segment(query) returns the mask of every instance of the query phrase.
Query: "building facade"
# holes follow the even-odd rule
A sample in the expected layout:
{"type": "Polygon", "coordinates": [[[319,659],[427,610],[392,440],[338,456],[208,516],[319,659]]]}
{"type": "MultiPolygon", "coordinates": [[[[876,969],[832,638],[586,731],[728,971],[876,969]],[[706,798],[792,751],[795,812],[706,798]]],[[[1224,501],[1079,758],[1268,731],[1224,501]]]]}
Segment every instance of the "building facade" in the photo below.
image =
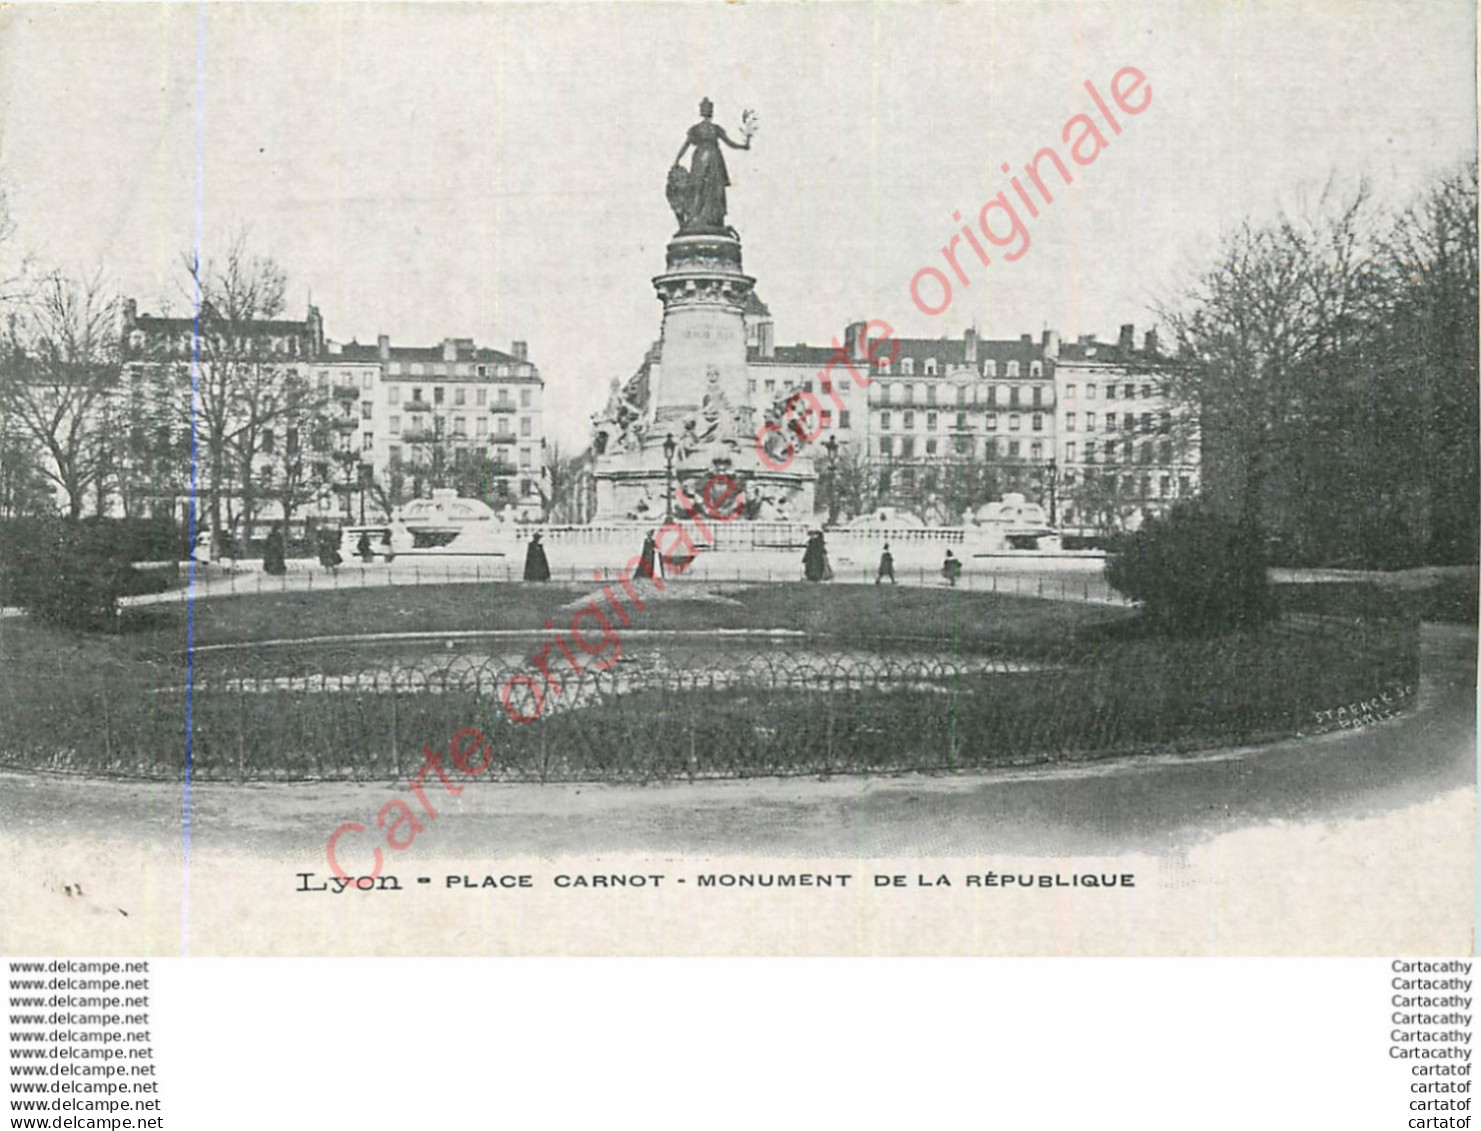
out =
{"type": "Polygon", "coordinates": [[[116,479],[121,513],[184,516],[193,493],[202,498],[202,520],[216,528],[259,539],[273,522],[338,524],[384,520],[393,507],[443,485],[479,498],[525,522],[543,518],[543,382],[520,341],[508,353],[476,346],[471,339],[448,339],[432,347],[393,346],[385,335],[374,345],[328,341],[318,309],[310,307],[304,320],[228,319],[205,307],[199,319],[140,315],[131,299],[124,303],[121,331],[124,362],[116,393],[109,398],[106,424],[125,441],[116,479]]]}
{"type": "Polygon", "coordinates": [[[835,518],[886,506],[906,509],[933,525],[956,525],[1005,493],[1018,492],[1041,504],[1071,542],[1134,528],[1199,490],[1200,439],[1196,422],[1170,395],[1171,360],[1160,354],[1155,331],[1148,332],[1138,349],[1131,324],[1122,327],[1116,343],[1100,343],[1093,334],[1065,344],[1055,330],[1008,340],[983,339],[970,329],[959,339],[864,338],[866,324],[850,323],[840,344],[775,346],[769,312],[758,300],[748,312],[749,390],[758,413],[791,399],[801,415],[800,393],[821,405],[821,418],[805,420],[809,454],[819,468],[818,504],[835,518]],[[855,381],[848,365],[868,378],[855,381]]]}
{"type": "Polygon", "coordinates": [[[409,499],[424,496],[431,486],[454,487],[460,495],[481,498],[497,510],[508,508],[519,521],[541,521],[545,513],[543,396],[544,384],[524,342],[515,341],[508,352],[478,347],[471,338],[451,338],[431,347],[393,345],[383,334],[374,345],[328,343],[311,368],[317,388],[332,400],[331,425],[340,451],[356,455],[353,481],[347,492],[367,505],[367,516],[384,517],[390,508],[409,499]]]}

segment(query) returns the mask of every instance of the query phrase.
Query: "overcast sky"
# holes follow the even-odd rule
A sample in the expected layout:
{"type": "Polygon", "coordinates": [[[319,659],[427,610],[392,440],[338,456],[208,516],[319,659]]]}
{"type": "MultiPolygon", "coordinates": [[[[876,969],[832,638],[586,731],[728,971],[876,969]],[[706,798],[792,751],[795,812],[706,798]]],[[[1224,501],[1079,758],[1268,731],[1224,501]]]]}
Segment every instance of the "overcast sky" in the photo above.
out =
{"type": "Polygon", "coordinates": [[[555,437],[579,443],[612,375],[627,377],[659,330],[661,308],[650,286],[675,225],[662,193],[666,172],[707,94],[733,136],[745,107],[762,121],[752,153],[730,153],[730,215],[782,342],[826,342],[854,317],[880,317],[908,335],[958,335],[970,323],[997,338],[1054,327],[1069,335],[1148,323],[1147,306],[1208,250],[1222,225],[1317,191],[1330,175],[1371,177],[1383,197],[1401,200],[1475,151],[1474,14],[1468,2],[1184,3],[932,5],[634,4],[603,6],[23,6],[0,13],[0,165],[23,241],[46,264],[105,272],[145,310],[184,309],[175,270],[199,233],[206,256],[240,225],[288,270],[296,317],[312,292],[333,338],[429,344],[454,335],[501,347],[525,338],[546,380],[555,437]],[[1107,92],[1112,75],[1129,65],[1146,73],[1153,100],[1028,226],[1032,246],[1016,262],[963,260],[971,280],[942,315],[927,318],[910,301],[909,280],[969,218],[1043,145],[1057,146],[1069,117],[1094,110],[1084,80],[1107,92]]]}

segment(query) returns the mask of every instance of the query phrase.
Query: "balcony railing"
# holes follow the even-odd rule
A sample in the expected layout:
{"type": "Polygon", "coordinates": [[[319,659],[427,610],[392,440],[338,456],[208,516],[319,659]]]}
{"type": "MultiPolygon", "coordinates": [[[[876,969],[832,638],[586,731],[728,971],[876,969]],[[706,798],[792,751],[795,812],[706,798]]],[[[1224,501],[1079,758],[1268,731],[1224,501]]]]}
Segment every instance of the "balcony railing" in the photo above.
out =
{"type": "Polygon", "coordinates": [[[496,433],[489,436],[489,442],[492,444],[513,444],[518,441],[518,437],[510,433],[496,433]]]}
{"type": "Polygon", "coordinates": [[[403,442],[411,444],[432,442],[438,438],[435,429],[424,427],[409,427],[401,434],[400,438],[403,442]]]}
{"type": "Polygon", "coordinates": [[[358,386],[347,384],[341,384],[333,387],[332,393],[335,398],[341,400],[355,400],[359,398],[360,394],[360,390],[358,386]]]}
{"type": "Polygon", "coordinates": [[[510,463],[496,461],[489,465],[489,473],[495,476],[510,477],[517,474],[517,469],[514,464],[510,463]]]}
{"type": "Polygon", "coordinates": [[[407,402],[401,406],[407,412],[417,413],[430,411],[432,407],[430,403],[423,401],[414,400],[407,402]]]}
{"type": "Polygon", "coordinates": [[[343,433],[353,432],[359,429],[360,421],[358,418],[351,416],[341,416],[333,419],[331,426],[336,430],[343,433]]]}
{"type": "Polygon", "coordinates": [[[493,414],[512,414],[518,411],[517,406],[512,403],[497,402],[489,406],[489,412],[493,414]]]}

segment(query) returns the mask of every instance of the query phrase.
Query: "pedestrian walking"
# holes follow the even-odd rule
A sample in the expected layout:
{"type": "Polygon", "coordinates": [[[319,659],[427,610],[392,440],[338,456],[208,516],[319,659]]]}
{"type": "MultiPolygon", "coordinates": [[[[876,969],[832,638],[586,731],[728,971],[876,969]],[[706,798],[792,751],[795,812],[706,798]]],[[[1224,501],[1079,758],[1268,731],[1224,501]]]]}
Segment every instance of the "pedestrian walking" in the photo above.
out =
{"type": "Polygon", "coordinates": [[[943,577],[951,587],[955,587],[963,569],[960,560],[956,559],[952,551],[947,549],[941,572],[943,577]]]}
{"type": "Polygon", "coordinates": [[[286,544],[281,523],[275,523],[270,530],[265,543],[263,563],[263,571],[270,575],[283,575],[286,571],[286,544]]]}
{"type": "Polygon", "coordinates": [[[875,583],[877,586],[887,576],[892,584],[897,584],[893,566],[893,558],[888,543],[885,543],[879,562],[875,583]]]}
{"type": "Polygon", "coordinates": [[[813,531],[809,536],[803,559],[804,577],[807,581],[817,582],[831,579],[833,575],[827,556],[824,536],[821,531],[813,531]]]}
{"type": "Polygon", "coordinates": [[[212,558],[212,537],[209,529],[203,529],[196,535],[191,553],[192,560],[203,565],[210,565],[212,558]]]}
{"type": "Polygon", "coordinates": [[[321,566],[327,569],[334,570],[342,563],[342,558],[338,548],[341,538],[339,531],[331,529],[320,530],[318,537],[318,556],[321,566]]]}
{"type": "Polygon", "coordinates": [[[545,582],[550,580],[550,569],[540,534],[537,530],[528,543],[524,567],[523,579],[528,582],[545,582]]]}
{"type": "Polygon", "coordinates": [[[661,560],[658,556],[654,532],[650,530],[645,537],[640,557],[640,570],[652,580],[656,577],[655,570],[661,568],[661,560]]]}
{"type": "Polygon", "coordinates": [[[374,556],[374,552],[368,531],[362,531],[357,541],[356,552],[363,562],[368,563],[373,562],[374,556]]]}

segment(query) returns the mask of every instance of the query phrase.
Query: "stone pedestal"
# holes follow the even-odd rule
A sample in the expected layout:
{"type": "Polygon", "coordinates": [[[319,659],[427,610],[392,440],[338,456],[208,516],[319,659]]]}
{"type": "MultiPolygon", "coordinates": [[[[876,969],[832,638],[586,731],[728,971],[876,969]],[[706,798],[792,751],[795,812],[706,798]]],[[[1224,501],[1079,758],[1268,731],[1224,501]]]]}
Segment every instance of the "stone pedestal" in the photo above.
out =
{"type": "Polygon", "coordinates": [[[734,407],[748,404],[744,307],[756,281],[742,272],[740,240],[724,235],[678,235],[667,247],[667,271],[652,281],[664,306],[659,373],[653,392],[655,432],[662,433],[666,424],[679,423],[701,408],[707,390],[717,387],[734,407]]]}
{"type": "Polygon", "coordinates": [[[597,522],[634,518],[662,521],[670,485],[664,443],[671,436],[677,447],[672,480],[695,498],[709,477],[727,473],[742,483],[760,518],[811,521],[815,475],[810,458],[799,454],[783,471],[767,465],[758,452],[756,420],[749,393],[744,308],[756,281],[742,270],[741,243],[733,232],[677,235],[667,244],[666,271],[652,280],[664,308],[658,360],[650,372],[649,399],[641,444],[596,458],[597,522]]]}

